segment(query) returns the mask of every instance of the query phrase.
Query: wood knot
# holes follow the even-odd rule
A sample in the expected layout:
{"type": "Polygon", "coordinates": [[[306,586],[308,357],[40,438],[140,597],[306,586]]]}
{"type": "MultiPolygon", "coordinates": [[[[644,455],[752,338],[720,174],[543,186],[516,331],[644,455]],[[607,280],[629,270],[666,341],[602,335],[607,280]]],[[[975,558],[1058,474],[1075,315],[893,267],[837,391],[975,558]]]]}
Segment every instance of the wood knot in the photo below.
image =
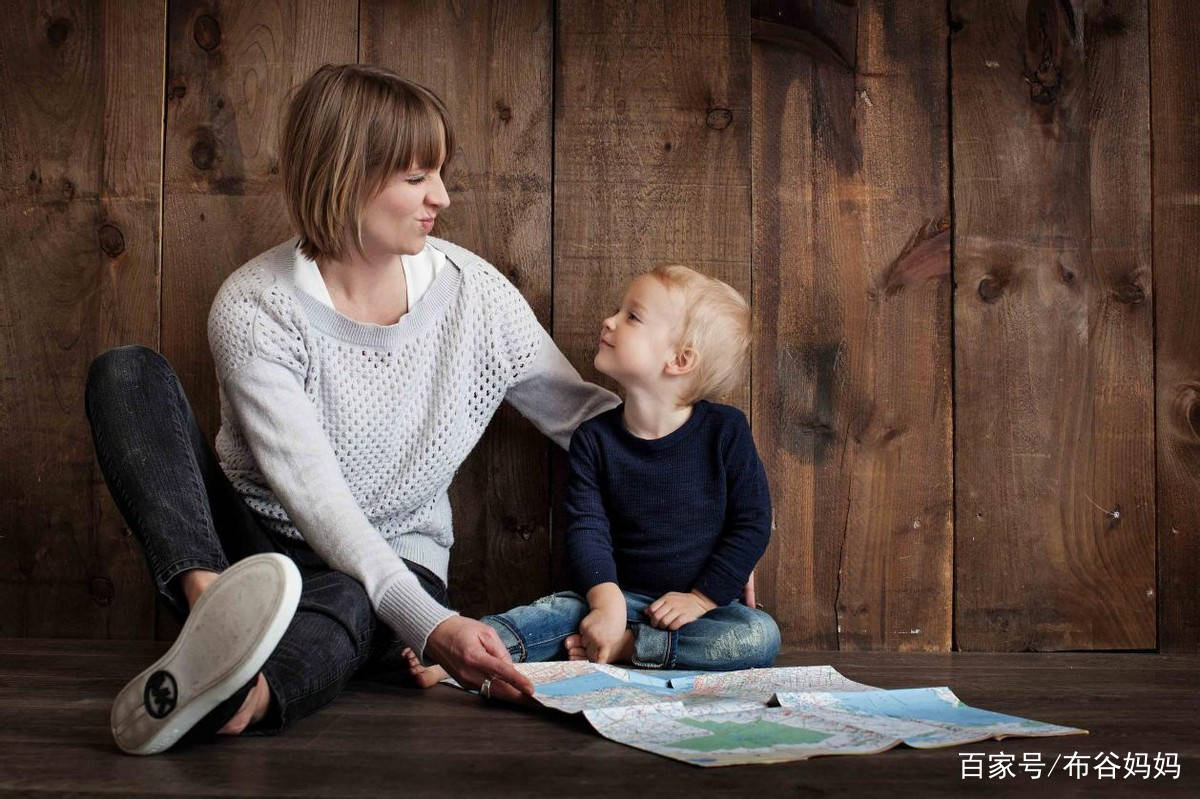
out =
{"type": "Polygon", "coordinates": [[[495,104],[496,110],[501,121],[506,122],[510,121],[512,117],[512,109],[502,101],[497,100],[495,104]]]}
{"type": "Polygon", "coordinates": [[[726,128],[731,124],[733,115],[729,109],[717,107],[708,109],[705,125],[709,128],[715,130],[722,130],[726,128]]]}
{"type": "Polygon", "coordinates": [[[1069,286],[1073,285],[1076,279],[1076,275],[1074,271],[1064,265],[1059,260],[1058,264],[1059,270],[1059,276],[1062,283],[1069,286]]]}
{"type": "Polygon", "coordinates": [[[1139,304],[1145,300],[1145,291],[1139,284],[1134,281],[1130,280],[1115,287],[1113,294],[1117,301],[1129,305],[1135,305],[1139,304]]]}
{"type": "Polygon", "coordinates": [[[66,41],[72,30],[72,24],[69,19],[60,17],[53,20],[49,23],[46,29],[47,38],[51,45],[55,47],[59,47],[66,41]]]}
{"type": "Polygon", "coordinates": [[[524,541],[530,541],[533,535],[533,527],[528,524],[521,524],[516,527],[516,534],[524,541]]]}
{"type": "Polygon", "coordinates": [[[216,141],[210,129],[201,128],[196,131],[196,140],[190,149],[190,157],[193,164],[197,169],[208,170],[212,168],[216,159],[216,141]]]}
{"type": "Polygon", "coordinates": [[[111,258],[115,258],[125,251],[125,244],[123,235],[120,229],[111,223],[105,223],[99,228],[98,233],[99,246],[104,253],[111,258]]]}
{"type": "Polygon", "coordinates": [[[115,596],[115,589],[111,580],[104,577],[92,577],[89,583],[89,592],[93,601],[102,606],[110,606],[115,596]]]}
{"type": "Polygon", "coordinates": [[[187,90],[186,85],[178,84],[177,85],[170,87],[167,94],[168,100],[174,100],[181,99],[186,96],[187,90]]]}
{"type": "Polygon", "coordinates": [[[205,51],[211,51],[219,46],[221,38],[220,26],[216,19],[209,15],[203,15],[196,19],[193,29],[193,37],[196,44],[205,51]]]}
{"type": "Polygon", "coordinates": [[[1184,438],[1192,442],[1200,441],[1200,383],[1186,383],[1177,387],[1171,403],[1172,426],[1176,430],[1184,434],[1184,438]]]}
{"type": "Polygon", "coordinates": [[[990,274],[983,278],[978,285],[978,293],[980,297],[984,302],[989,303],[996,302],[1009,282],[1005,275],[990,274]]]}

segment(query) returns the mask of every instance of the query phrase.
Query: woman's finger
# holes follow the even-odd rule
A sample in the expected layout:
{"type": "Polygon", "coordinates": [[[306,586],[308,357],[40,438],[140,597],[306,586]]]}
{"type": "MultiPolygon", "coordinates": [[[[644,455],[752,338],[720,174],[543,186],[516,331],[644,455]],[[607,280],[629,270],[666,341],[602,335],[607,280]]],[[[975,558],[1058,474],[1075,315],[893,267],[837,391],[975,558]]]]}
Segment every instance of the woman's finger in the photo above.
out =
{"type": "Polygon", "coordinates": [[[530,696],[517,689],[507,682],[498,678],[494,678],[489,687],[489,694],[491,698],[514,703],[525,704],[525,697],[530,696]]]}
{"type": "Polygon", "coordinates": [[[481,665],[488,675],[494,680],[500,679],[525,695],[531,695],[535,692],[532,682],[514,667],[512,663],[490,655],[481,665]]]}

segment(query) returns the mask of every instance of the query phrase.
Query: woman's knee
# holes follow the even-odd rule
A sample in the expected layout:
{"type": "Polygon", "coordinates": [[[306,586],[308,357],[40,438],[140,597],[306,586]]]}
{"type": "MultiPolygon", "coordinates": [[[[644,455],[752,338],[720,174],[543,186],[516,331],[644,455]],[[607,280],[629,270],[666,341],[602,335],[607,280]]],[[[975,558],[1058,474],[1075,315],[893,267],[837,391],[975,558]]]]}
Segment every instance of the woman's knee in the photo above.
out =
{"type": "Polygon", "coordinates": [[[94,358],[89,366],[87,381],[87,393],[90,397],[96,394],[121,394],[128,391],[130,387],[144,384],[149,374],[162,374],[164,367],[169,371],[169,365],[164,357],[153,349],[139,345],[126,345],[107,350],[94,358]]]}

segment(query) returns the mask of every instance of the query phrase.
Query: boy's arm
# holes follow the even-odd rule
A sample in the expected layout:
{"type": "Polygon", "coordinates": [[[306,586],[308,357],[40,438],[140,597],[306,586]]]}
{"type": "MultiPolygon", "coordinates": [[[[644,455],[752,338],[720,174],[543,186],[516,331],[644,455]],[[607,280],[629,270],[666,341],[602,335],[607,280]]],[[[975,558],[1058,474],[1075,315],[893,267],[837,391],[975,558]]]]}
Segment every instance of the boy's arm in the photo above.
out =
{"type": "Polygon", "coordinates": [[[567,521],[566,542],[569,576],[577,590],[585,595],[591,612],[580,622],[581,641],[590,658],[598,662],[608,662],[626,629],[626,605],[624,596],[618,585],[609,520],[605,510],[599,476],[599,462],[595,438],[585,431],[573,437],[570,443],[569,472],[565,503],[567,521]]]}
{"type": "Polygon", "coordinates": [[[570,444],[568,463],[568,476],[564,506],[566,521],[566,548],[568,575],[573,586],[579,593],[590,596],[592,589],[602,584],[610,584],[616,589],[617,577],[609,519],[605,509],[599,474],[599,461],[594,437],[586,432],[573,437],[570,444]]]}
{"type": "Polygon", "coordinates": [[[765,469],[757,453],[749,426],[744,417],[739,415],[731,441],[724,454],[727,485],[727,507],[724,529],[692,589],[718,605],[724,605],[741,595],[758,561],[766,550],[771,530],[771,501],[765,469]]]}
{"type": "Polygon", "coordinates": [[[576,428],[583,422],[604,411],[614,407],[620,403],[619,397],[606,389],[584,380],[559,349],[554,341],[535,320],[533,324],[537,327],[538,348],[533,360],[517,380],[508,389],[505,399],[544,434],[565,450],[576,428]]]}

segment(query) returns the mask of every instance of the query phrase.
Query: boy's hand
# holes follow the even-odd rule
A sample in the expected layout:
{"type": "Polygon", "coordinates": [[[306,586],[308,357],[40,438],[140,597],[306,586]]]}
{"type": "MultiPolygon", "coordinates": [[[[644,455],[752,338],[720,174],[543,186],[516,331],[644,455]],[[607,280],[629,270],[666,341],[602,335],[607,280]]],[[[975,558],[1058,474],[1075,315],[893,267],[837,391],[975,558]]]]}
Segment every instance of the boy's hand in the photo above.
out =
{"type": "Polygon", "coordinates": [[[669,592],[658,599],[647,608],[646,613],[654,627],[662,629],[675,630],[699,618],[712,609],[716,607],[715,603],[699,591],[694,590],[687,593],[669,592]]]}
{"type": "Polygon", "coordinates": [[[626,618],[624,608],[614,608],[610,607],[595,608],[581,621],[579,629],[582,644],[587,653],[588,660],[598,663],[609,663],[615,660],[626,631],[626,618]]]}

